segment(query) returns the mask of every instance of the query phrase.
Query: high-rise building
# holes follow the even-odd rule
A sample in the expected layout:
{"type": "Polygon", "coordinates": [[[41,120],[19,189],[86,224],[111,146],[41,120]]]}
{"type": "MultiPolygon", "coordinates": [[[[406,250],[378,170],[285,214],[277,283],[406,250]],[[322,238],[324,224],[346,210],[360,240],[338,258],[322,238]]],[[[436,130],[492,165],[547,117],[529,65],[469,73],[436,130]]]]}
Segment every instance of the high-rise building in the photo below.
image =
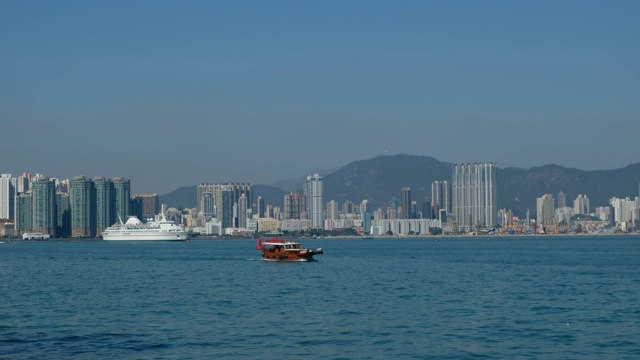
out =
{"type": "Polygon", "coordinates": [[[574,210],[574,214],[578,214],[587,215],[590,213],[590,209],[589,198],[585,195],[580,194],[574,201],[574,205],[573,210],[574,210]]]}
{"type": "Polygon", "coordinates": [[[197,205],[198,211],[206,216],[215,216],[215,201],[214,197],[215,191],[215,184],[209,183],[202,183],[197,186],[197,199],[198,203],[197,205]]]}
{"type": "Polygon", "coordinates": [[[94,183],[89,179],[84,176],[77,176],[69,182],[69,198],[71,213],[71,237],[94,237],[97,235],[95,226],[96,212],[96,204],[94,183]]]}
{"type": "Polygon", "coordinates": [[[538,226],[542,226],[547,229],[551,227],[555,226],[555,208],[554,199],[552,194],[546,194],[541,197],[537,199],[537,222],[538,226]]]}
{"type": "Polygon", "coordinates": [[[314,228],[323,228],[324,224],[323,203],[323,179],[317,172],[312,175],[307,176],[304,189],[304,194],[306,198],[307,213],[311,221],[311,226],[314,228]]]}
{"type": "Polygon", "coordinates": [[[610,204],[613,210],[613,214],[614,220],[616,224],[621,225],[624,223],[636,224],[635,223],[639,216],[638,211],[640,199],[631,200],[630,198],[621,199],[613,197],[615,198],[610,199],[610,204]]]}
{"type": "Polygon", "coordinates": [[[360,213],[371,212],[371,206],[370,202],[366,199],[363,199],[360,206],[360,213]]]}
{"type": "Polygon", "coordinates": [[[14,219],[14,202],[15,194],[14,183],[10,174],[2,174],[0,178],[0,219],[14,219]]]}
{"type": "Polygon", "coordinates": [[[339,219],[339,209],[338,202],[334,200],[332,200],[327,203],[327,207],[328,219],[332,220],[336,220],[339,219]]]}
{"type": "Polygon", "coordinates": [[[398,202],[397,198],[393,197],[389,200],[388,208],[393,209],[391,210],[397,211],[398,207],[398,202]]]}
{"type": "Polygon", "coordinates": [[[159,199],[157,193],[151,193],[149,194],[134,194],[132,198],[138,203],[141,208],[142,221],[146,221],[149,219],[153,219],[159,213],[160,209],[159,199]]]}
{"type": "Polygon", "coordinates": [[[121,220],[124,222],[126,222],[129,215],[132,215],[131,195],[130,190],[130,180],[120,177],[114,177],[112,180],[114,186],[115,206],[115,221],[121,220]]]}
{"type": "Polygon", "coordinates": [[[15,202],[15,229],[18,234],[22,234],[28,232],[32,232],[33,222],[33,200],[32,193],[29,191],[16,195],[15,202]]]}
{"type": "Polygon", "coordinates": [[[408,187],[404,187],[401,191],[401,218],[404,219],[408,219],[412,218],[411,213],[411,189],[408,187]]]}
{"type": "Polygon", "coordinates": [[[445,180],[441,181],[433,181],[431,189],[431,205],[437,205],[439,210],[445,210],[450,213],[451,209],[450,201],[451,203],[450,189],[449,182],[445,180]]]}
{"type": "Polygon", "coordinates": [[[48,234],[55,237],[57,215],[56,202],[55,182],[51,180],[47,177],[42,175],[37,175],[31,185],[32,191],[32,230],[37,233],[48,234]]]}
{"type": "Polygon", "coordinates": [[[22,193],[26,192],[30,190],[31,179],[31,175],[27,173],[24,173],[18,177],[15,185],[15,189],[16,193],[22,193]]]}
{"type": "Polygon", "coordinates": [[[343,214],[352,214],[353,212],[353,204],[350,200],[346,200],[342,205],[342,210],[343,214]]]}
{"type": "Polygon", "coordinates": [[[265,216],[265,204],[264,199],[260,196],[258,196],[257,201],[257,212],[258,218],[264,218],[265,216]]]}
{"type": "Polygon", "coordinates": [[[234,198],[235,191],[230,184],[217,184],[215,190],[215,196],[216,209],[218,221],[221,224],[222,228],[232,228],[234,225],[233,212],[233,208],[235,203],[234,198]]]}
{"type": "Polygon", "coordinates": [[[421,205],[421,211],[423,220],[424,219],[433,219],[434,217],[433,215],[432,204],[428,197],[425,197],[421,205]]]}
{"type": "Polygon", "coordinates": [[[102,177],[95,177],[93,180],[95,191],[95,202],[96,206],[95,219],[96,236],[99,236],[108,227],[112,226],[116,221],[115,190],[113,182],[109,179],[102,177]]]}
{"type": "Polygon", "coordinates": [[[557,196],[557,207],[558,209],[562,209],[566,207],[566,195],[563,193],[565,192],[560,191],[557,196]]]}
{"type": "Polygon", "coordinates": [[[68,193],[60,192],[56,192],[57,212],[57,224],[56,237],[67,238],[71,236],[71,218],[70,199],[68,193]]]}
{"type": "Polygon", "coordinates": [[[499,223],[499,219],[497,219],[497,191],[496,175],[497,167],[495,163],[475,163],[471,164],[453,165],[452,200],[452,207],[451,212],[454,216],[459,227],[463,227],[469,229],[480,226],[492,226],[499,223]]]}
{"type": "Polygon", "coordinates": [[[301,219],[303,214],[301,213],[306,212],[306,199],[304,195],[293,189],[290,194],[284,194],[284,212],[283,216],[284,220],[301,219]]]}
{"type": "Polygon", "coordinates": [[[237,207],[238,228],[245,229],[247,228],[247,217],[248,213],[247,204],[248,200],[245,194],[243,192],[238,200],[237,207]]]}

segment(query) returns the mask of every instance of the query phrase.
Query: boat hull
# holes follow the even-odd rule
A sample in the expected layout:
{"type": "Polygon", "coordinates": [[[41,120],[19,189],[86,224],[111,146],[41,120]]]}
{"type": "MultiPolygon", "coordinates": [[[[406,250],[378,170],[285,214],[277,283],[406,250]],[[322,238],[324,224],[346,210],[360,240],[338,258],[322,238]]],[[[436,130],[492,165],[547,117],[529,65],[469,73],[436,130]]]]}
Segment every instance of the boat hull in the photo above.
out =
{"type": "Polygon", "coordinates": [[[110,234],[103,234],[102,236],[104,241],[185,241],[189,239],[188,233],[186,232],[158,234],[160,233],[140,234],[130,233],[122,232],[124,233],[110,234]]]}
{"type": "Polygon", "coordinates": [[[298,252],[279,252],[275,251],[263,250],[262,257],[263,260],[276,262],[280,261],[287,262],[305,262],[314,261],[313,256],[317,254],[321,254],[324,252],[320,249],[316,250],[310,250],[304,249],[298,252]]]}

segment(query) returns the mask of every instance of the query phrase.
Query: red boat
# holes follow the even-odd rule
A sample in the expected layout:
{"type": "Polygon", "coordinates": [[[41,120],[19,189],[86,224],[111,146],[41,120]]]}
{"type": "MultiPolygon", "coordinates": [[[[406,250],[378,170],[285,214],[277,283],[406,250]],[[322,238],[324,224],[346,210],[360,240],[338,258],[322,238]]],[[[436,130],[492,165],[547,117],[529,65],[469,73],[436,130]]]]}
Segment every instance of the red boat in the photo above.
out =
{"type": "Polygon", "coordinates": [[[272,239],[264,240],[260,238],[257,241],[256,249],[262,251],[262,258],[266,261],[294,261],[301,262],[312,261],[315,254],[323,254],[323,250],[320,248],[314,250],[302,248],[300,243],[293,241],[278,239],[272,239]]]}

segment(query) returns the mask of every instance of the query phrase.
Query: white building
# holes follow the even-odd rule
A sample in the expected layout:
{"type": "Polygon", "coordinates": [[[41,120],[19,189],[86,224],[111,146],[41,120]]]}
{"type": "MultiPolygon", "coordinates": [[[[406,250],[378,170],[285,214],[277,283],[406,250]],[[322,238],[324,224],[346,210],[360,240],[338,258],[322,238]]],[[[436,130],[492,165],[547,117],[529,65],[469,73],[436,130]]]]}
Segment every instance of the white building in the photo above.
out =
{"type": "Polygon", "coordinates": [[[10,174],[2,174],[0,178],[0,219],[14,219],[14,199],[15,191],[11,176],[10,174]]]}
{"type": "Polygon", "coordinates": [[[307,212],[313,228],[323,228],[324,213],[323,212],[323,178],[317,173],[308,176],[304,188],[304,194],[306,197],[307,212]]]}
{"type": "Polygon", "coordinates": [[[590,209],[589,198],[585,195],[580,194],[574,201],[574,209],[573,207],[574,214],[578,215],[579,214],[586,215],[590,214],[590,209]]]}
{"type": "Polygon", "coordinates": [[[538,197],[536,202],[537,208],[537,222],[538,226],[542,226],[546,228],[552,227],[556,224],[555,219],[555,209],[554,198],[552,194],[546,194],[539,198],[538,197]]]}
{"type": "Polygon", "coordinates": [[[614,198],[610,199],[610,205],[612,206],[614,213],[614,219],[616,224],[620,225],[628,223],[634,224],[638,218],[638,205],[639,201],[637,196],[635,200],[630,200],[628,197],[625,199],[614,198]]]}
{"type": "Polygon", "coordinates": [[[473,164],[453,165],[452,198],[452,207],[451,212],[454,216],[459,227],[470,229],[476,226],[486,227],[495,225],[500,221],[497,218],[497,188],[496,175],[497,167],[495,163],[473,163],[473,164]]]}

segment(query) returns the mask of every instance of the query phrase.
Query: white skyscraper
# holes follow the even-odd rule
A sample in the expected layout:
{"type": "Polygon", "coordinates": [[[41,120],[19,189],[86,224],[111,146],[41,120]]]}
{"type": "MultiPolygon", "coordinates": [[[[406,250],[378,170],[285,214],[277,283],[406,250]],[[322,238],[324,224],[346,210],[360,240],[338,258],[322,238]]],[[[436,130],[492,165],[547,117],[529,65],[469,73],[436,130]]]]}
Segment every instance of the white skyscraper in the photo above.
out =
{"type": "Polygon", "coordinates": [[[305,182],[304,193],[306,197],[307,212],[313,228],[323,228],[324,224],[323,207],[323,178],[317,173],[308,176],[305,182]]]}
{"type": "Polygon", "coordinates": [[[555,202],[554,198],[552,194],[546,194],[541,197],[537,199],[536,203],[537,209],[537,220],[538,226],[542,226],[548,229],[555,225],[555,202]]]}
{"type": "Polygon", "coordinates": [[[450,199],[450,193],[449,184],[446,180],[444,181],[435,181],[432,183],[431,194],[431,202],[432,206],[437,205],[439,210],[446,210],[448,214],[451,210],[450,199]]]}
{"type": "Polygon", "coordinates": [[[453,165],[452,198],[452,207],[451,212],[454,216],[459,227],[470,228],[477,226],[492,226],[498,224],[497,213],[497,190],[496,175],[497,167],[495,163],[475,163],[471,164],[453,165]]]}
{"type": "Polygon", "coordinates": [[[14,197],[15,191],[10,174],[2,174],[0,178],[0,219],[13,219],[14,203],[14,197]]]}

